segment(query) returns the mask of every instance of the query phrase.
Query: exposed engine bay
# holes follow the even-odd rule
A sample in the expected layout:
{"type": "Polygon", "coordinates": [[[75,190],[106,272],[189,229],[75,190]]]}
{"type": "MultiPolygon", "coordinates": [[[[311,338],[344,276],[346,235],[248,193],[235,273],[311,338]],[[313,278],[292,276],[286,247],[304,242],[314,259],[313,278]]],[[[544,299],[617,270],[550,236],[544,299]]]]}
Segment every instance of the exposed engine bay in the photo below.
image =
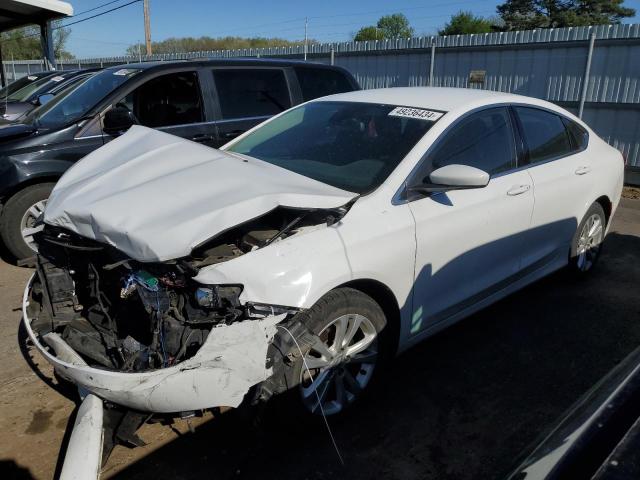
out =
{"type": "MultiPolygon", "coordinates": [[[[274,313],[274,307],[240,302],[243,285],[203,285],[193,280],[200,268],[227,261],[297,234],[337,222],[349,208],[311,210],[279,207],[266,214],[226,231],[193,250],[190,256],[165,262],[149,263],[133,260],[115,248],[83,237],[64,229],[47,225],[36,236],[40,251],[36,266],[38,271],[30,293],[29,312],[33,331],[40,337],[52,332],[56,333],[91,366],[127,372],[138,372],[170,367],[194,356],[205,342],[213,328],[274,313]]],[[[297,310],[279,306],[278,313],[295,314],[297,310]]]]}

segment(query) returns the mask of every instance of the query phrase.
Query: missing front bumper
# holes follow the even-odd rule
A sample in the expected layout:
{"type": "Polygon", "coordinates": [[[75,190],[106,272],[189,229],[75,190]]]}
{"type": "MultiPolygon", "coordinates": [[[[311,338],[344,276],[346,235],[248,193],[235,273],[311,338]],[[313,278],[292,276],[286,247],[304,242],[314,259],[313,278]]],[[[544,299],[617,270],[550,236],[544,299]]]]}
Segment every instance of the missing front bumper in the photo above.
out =
{"type": "Polygon", "coordinates": [[[276,325],[285,318],[286,314],[268,316],[258,320],[247,320],[213,328],[205,343],[193,357],[171,367],[141,372],[123,372],[90,367],[60,336],[43,338],[49,348],[45,346],[32,330],[28,307],[34,274],[26,285],[23,298],[23,316],[26,329],[35,346],[49,363],[65,378],[101,398],[122,406],[140,411],[165,413],[221,407],[238,407],[251,387],[269,378],[273,370],[267,366],[268,349],[276,333],[276,325]]]}

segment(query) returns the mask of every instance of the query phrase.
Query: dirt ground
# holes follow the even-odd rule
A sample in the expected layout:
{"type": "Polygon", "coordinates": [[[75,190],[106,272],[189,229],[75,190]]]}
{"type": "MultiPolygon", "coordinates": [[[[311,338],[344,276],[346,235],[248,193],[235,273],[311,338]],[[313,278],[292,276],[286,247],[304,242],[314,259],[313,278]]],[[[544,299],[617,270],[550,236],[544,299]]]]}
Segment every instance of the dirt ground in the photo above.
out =
{"type": "MultiPolygon", "coordinates": [[[[132,450],[118,446],[103,470],[103,478],[164,479],[210,478],[315,479],[343,478],[358,479],[467,479],[504,477],[530,447],[579,396],[640,344],[640,200],[625,199],[616,216],[600,263],[589,279],[576,283],[560,272],[525,289],[419,345],[395,360],[386,376],[356,410],[345,417],[329,421],[345,463],[340,465],[321,419],[301,423],[293,413],[281,408],[265,411],[257,428],[233,414],[195,420],[195,433],[190,433],[184,420],[172,427],[158,424],[144,426],[139,434],[150,445],[132,450]]],[[[73,419],[75,394],[58,386],[44,360],[25,346],[24,330],[19,328],[22,289],[31,271],[1,262],[0,273],[0,478],[53,478],[59,470],[73,419]]]]}

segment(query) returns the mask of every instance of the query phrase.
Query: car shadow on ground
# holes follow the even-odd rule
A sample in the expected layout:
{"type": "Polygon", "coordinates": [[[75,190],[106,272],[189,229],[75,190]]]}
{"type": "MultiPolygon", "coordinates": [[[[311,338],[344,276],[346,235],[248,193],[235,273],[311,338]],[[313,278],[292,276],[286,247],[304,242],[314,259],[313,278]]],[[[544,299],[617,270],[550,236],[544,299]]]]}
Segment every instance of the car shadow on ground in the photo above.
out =
{"type": "Polygon", "coordinates": [[[261,415],[262,425],[256,429],[239,420],[237,413],[226,414],[165,445],[120,472],[115,478],[200,478],[325,479],[329,478],[440,479],[502,478],[573,403],[640,343],[639,306],[636,293],[640,278],[640,237],[611,233],[607,238],[601,261],[591,276],[577,282],[561,271],[522,290],[433,337],[397,358],[361,404],[344,416],[328,420],[345,463],[340,465],[321,417],[304,421],[291,409],[269,408],[261,415]]]}

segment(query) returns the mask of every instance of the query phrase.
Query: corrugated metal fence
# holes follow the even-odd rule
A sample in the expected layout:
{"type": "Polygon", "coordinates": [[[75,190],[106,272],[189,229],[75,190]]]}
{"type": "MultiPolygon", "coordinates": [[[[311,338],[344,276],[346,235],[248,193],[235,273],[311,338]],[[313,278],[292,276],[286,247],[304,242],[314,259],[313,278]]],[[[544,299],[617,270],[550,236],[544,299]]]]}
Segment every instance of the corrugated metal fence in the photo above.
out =
{"type": "MultiPolygon", "coordinates": [[[[555,102],[576,113],[584,96],[583,118],[608,142],[623,152],[629,165],[640,166],[640,24],[568,28],[482,34],[309,45],[306,57],[311,61],[339,64],[351,71],[363,88],[431,85],[490,89],[532,96],[555,102]],[[590,73],[585,76],[591,36],[594,38],[590,73]],[[470,82],[472,70],[476,82],[470,82]]],[[[98,58],[59,62],[60,69],[96,66],[105,66],[149,60],[171,60],[195,58],[270,57],[304,58],[304,46],[256,49],[247,49],[159,55],[98,58]]],[[[17,61],[4,64],[9,80],[43,68],[40,61],[17,61]]]]}

